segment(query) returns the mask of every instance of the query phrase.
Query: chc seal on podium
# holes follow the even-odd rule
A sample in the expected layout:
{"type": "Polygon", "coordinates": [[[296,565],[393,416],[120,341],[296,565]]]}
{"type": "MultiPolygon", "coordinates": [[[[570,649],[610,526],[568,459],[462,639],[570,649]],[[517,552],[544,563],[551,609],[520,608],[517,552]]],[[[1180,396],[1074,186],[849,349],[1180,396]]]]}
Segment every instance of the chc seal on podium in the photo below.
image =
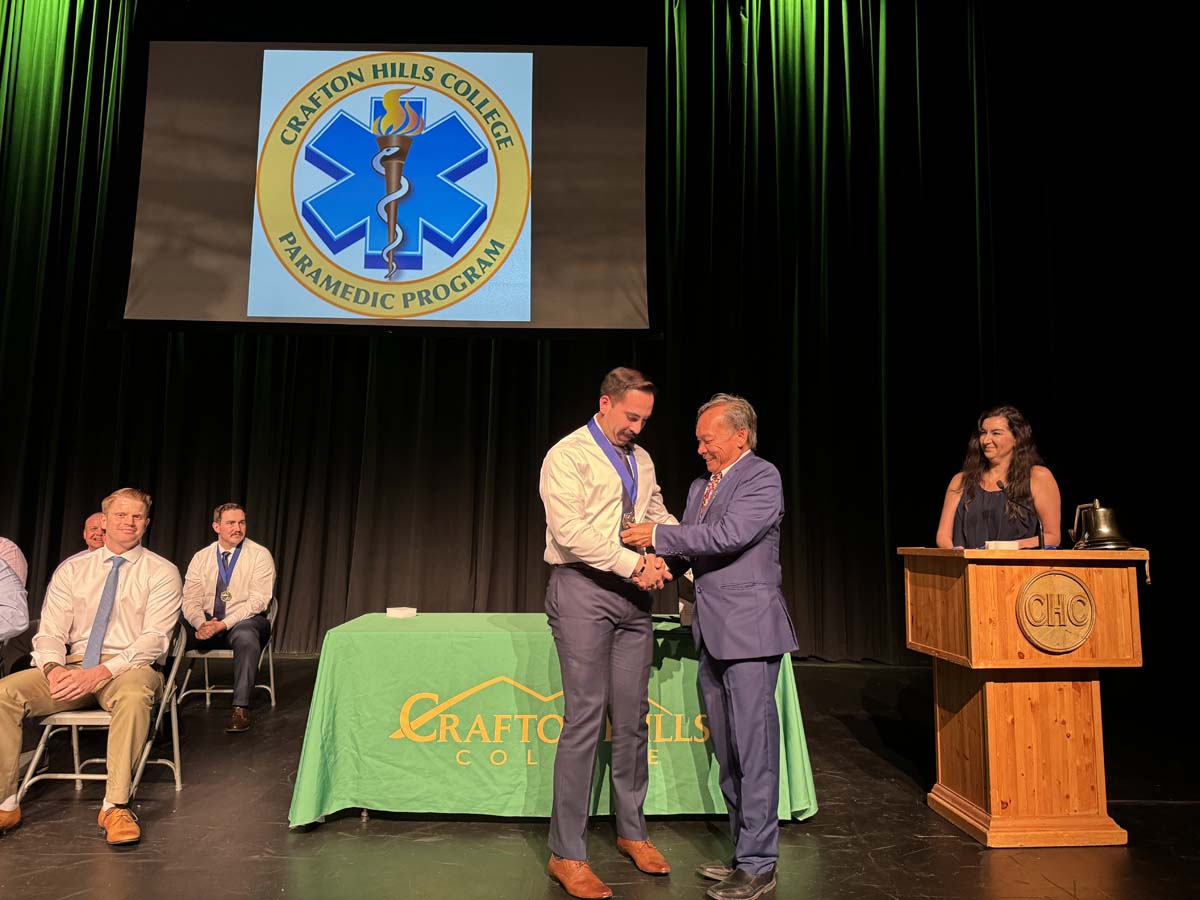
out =
{"type": "Polygon", "coordinates": [[[1033,645],[1048,653],[1058,654],[1071,652],[1086,643],[1096,623],[1096,606],[1090,590],[1079,578],[1067,572],[1052,570],[1035,575],[1024,586],[1017,597],[1016,606],[1017,621],[1022,632],[1033,645]]]}

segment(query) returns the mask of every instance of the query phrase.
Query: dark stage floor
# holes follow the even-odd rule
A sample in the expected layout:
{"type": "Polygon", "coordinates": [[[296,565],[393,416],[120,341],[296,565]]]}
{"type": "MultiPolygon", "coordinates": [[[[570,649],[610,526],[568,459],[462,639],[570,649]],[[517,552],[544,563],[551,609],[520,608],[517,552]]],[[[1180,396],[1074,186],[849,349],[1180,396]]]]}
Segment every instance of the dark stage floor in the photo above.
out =
{"type": "MultiPolygon", "coordinates": [[[[113,851],[94,828],[102,784],[89,782],[78,796],[69,781],[35,786],[23,806],[25,823],[0,841],[0,899],[88,897],[188,900],[193,897],[314,898],[566,898],[545,876],[545,821],[427,819],[374,814],[365,822],[353,811],[302,834],[288,831],[286,818],[317,661],[313,659],[278,660],[280,706],[273,711],[257,696],[254,731],[227,737],[225,702],[208,711],[192,698],[182,712],[184,735],[184,790],[176,795],[164,769],[150,769],[136,805],[146,836],[136,849],[113,851]]],[[[1162,753],[1163,744],[1106,733],[1111,814],[1131,834],[1128,848],[985,850],[925,808],[923,795],[933,781],[932,694],[927,669],[803,664],[796,671],[821,810],[812,820],[783,828],[778,898],[854,898],[998,900],[1183,900],[1200,896],[1200,807],[1189,759],[1162,753]]],[[[695,863],[729,855],[718,819],[653,820],[650,835],[677,869],[668,879],[640,875],[615,849],[609,825],[594,825],[591,841],[592,863],[620,898],[702,898],[707,884],[690,872],[695,863]]]]}

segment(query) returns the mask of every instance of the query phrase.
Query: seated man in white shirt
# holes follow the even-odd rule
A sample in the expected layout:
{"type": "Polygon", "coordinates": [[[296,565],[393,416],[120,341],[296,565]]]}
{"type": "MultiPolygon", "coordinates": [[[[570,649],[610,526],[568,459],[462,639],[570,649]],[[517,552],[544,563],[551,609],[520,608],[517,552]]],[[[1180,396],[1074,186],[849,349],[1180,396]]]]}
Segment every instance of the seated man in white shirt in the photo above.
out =
{"type": "Polygon", "coordinates": [[[224,503],[214,509],[212,526],[219,539],[195,554],[188,567],[184,584],[183,615],[191,626],[188,635],[188,650],[232,649],[234,656],[234,685],[233,706],[226,733],[245,733],[251,726],[248,709],[262,650],[270,636],[270,625],[265,614],[273,594],[275,567],[271,553],[263,546],[246,538],[246,513],[238,503],[224,503]]]}
{"type": "Polygon", "coordinates": [[[25,588],[28,566],[25,558],[18,545],[6,538],[0,537],[0,675],[7,673],[13,665],[28,655],[30,649],[28,631],[29,624],[27,596],[25,588]]]}
{"type": "Polygon", "coordinates": [[[0,647],[10,638],[23,633],[28,627],[28,607],[24,576],[8,561],[12,553],[13,564],[17,562],[16,554],[23,560],[23,555],[13,542],[0,537],[0,647]]]}
{"type": "Polygon", "coordinates": [[[140,840],[141,829],[128,807],[133,770],[148,735],[152,707],[163,689],[163,678],[152,663],[165,652],[178,619],[182,586],[178,570],[171,562],[141,546],[141,539],[149,522],[150,496],[134,488],[122,488],[103,500],[106,535],[103,548],[63,563],[55,572],[46,591],[38,633],[34,639],[33,668],[0,679],[0,833],[18,825],[22,817],[16,799],[23,719],[98,705],[112,714],[106,753],[108,774],[105,797],[98,821],[109,844],[130,844],[140,840]]]}
{"type": "Polygon", "coordinates": [[[29,601],[25,599],[25,581],[6,561],[4,557],[0,557],[0,648],[11,637],[16,637],[29,627],[29,601]]]}
{"type": "Polygon", "coordinates": [[[16,543],[4,537],[0,537],[0,562],[6,563],[24,586],[27,580],[28,570],[28,565],[24,554],[16,543]]]}

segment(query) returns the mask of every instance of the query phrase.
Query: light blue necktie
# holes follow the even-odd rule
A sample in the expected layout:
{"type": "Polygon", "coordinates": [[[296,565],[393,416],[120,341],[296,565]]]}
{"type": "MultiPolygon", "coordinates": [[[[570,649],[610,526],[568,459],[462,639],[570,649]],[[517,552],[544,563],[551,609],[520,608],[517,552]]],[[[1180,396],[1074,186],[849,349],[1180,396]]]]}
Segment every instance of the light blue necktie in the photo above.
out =
{"type": "Polygon", "coordinates": [[[82,666],[83,669],[89,669],[96,666],[100,663],[102,648],[116,597],[120,567],[128,561],[119,555],[111,558],[112,567],[104,586],[99,606],[90,632],[82,666]]]}

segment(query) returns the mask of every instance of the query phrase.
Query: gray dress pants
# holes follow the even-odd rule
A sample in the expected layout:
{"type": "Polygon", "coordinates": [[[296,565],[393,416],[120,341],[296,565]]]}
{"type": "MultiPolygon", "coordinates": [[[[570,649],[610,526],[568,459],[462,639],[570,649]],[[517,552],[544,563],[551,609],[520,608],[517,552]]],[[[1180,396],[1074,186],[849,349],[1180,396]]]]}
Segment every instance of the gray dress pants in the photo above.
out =
{"type": "Polygon", "coordinates": [[[555,566],[546,593],[546,611],[559,657],[564,695],[564,722],[555,757],[553,804],[549,842],[550,851],[563,858],[579,860],[587,859],[586,838],[597,753],[606,730],[606,710],[612,723],[611,780],[617,835],[628,840],[645,840],[648,836],[642,809],[648,786],[647,737],[648,683],[653,656],[652,596],[614,575],[581,566],[555,566]]]}

